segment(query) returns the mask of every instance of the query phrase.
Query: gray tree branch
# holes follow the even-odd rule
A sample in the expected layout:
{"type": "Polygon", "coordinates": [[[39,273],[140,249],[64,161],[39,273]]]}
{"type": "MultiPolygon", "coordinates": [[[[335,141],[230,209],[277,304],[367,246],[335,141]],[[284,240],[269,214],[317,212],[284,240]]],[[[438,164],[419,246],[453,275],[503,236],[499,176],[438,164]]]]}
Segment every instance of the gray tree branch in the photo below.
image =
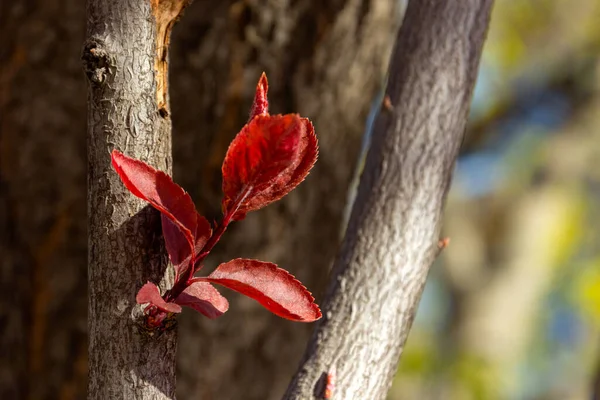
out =
{"type": "Polygon", "coordinates": [[[457,2],[442,0],[410,1],[397,38],[390,67],[387,97],[375,124],[371,145],[343,245],[334,265],[331,282],[323,305],[324,317],[317,325],[298,371],[284,398],[288,400],[295,399],[322,398],[323,375],[335,368],[337,372],[335,399],[385,399],[413,321],[429,269],[437,253],[442,210],[465,127],[482,48],[487,30],[493,0],[472,0],[457,2]]]}

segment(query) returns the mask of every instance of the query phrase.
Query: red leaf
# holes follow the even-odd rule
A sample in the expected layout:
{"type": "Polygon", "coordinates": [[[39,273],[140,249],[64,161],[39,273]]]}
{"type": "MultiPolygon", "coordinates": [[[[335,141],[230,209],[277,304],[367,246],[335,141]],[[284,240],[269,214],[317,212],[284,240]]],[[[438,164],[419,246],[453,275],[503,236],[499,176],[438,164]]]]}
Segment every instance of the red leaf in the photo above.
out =
{"type": "Polygon", "coordinates": [[[232,220],[242,220],[247,212],[259,209],[281,198],[288,193],[304,179],[316,161],[318,151],[317,142],[313,127],[308,119],[300,117],[296,114],[274,116],[259,115],[246,124],[230,145],[222,167],[224,196],[222,207],[225,213],[235,212],[232,220]]]}
{"type": "Polygon", "coordinates": [[[173,265],[176,266],[180,265],[185,259],[190,257],[190,248],[189,243],[182,232],[166,215],[162,214],[161,218],[163,234],[167,251],[170,259],[173,265]]]}
{"type": "Polygon", "coordinates": [[[197,225],[195,235],[195,253],[200,252],[212,234],[212,229],[210,224],[208,220],[204,217],[197,213],[197,225]]]}
{"type": "Polygon", "coordinates": [[[228,310],[229,306],[227,299],[222,296],[210,283],[197,281],[188,286],[177,298],[175,302],[180,305],[189,307],[201,313],[211,319],[214,319],[220,316],[228,310]]]}
{"type": "Polygon", "coordinates": [[[274,314],[290,320],[305,322],[311,322],[321,318],[321,312],[312,295],[293,275],[271,263],[248,259],[235,259],[221,265],[206,278],[195,278],[222,285],[254,299],[274,314]]]}
{"type": "Polygon", "coordinates": [[[268,88],[268,83],[267,78],[265,73],[263,72],[258,82],[252,107],[251,108],[249,119],[250,122],[255,116],[260,115],[268,115],[268,100],[267,96],[268,88]]]}
{"type": "MultiPolygon", "coordinates": [[[[163,214],[162,217],[162,227],[167,251],[174,266],[175,266],[177,271],[189,261],[191,255],[189,245],[184,235],[178,227],[163,214]]],[[[197,213],[197,224],[194,235],[195,247],[195,254],[199,253],[211,236],[212,230],[209,222],[201,215],[197,213]]]]}
{"type": "Polygon", "coordinates": [[[181,313],[181,306],[177,304],[173,303],[168,303],[161,297],[159,289],[154,283],[148,282],[140,289],[136,297],[136,303],[141,304],[149,303],[155,306],[161,310],[166,312],[177,313],[181,313]]]}
{"type": "Polygon", "coordinates": [[[136,196],[148,202],[173,222],[183,233],[191,249],[194,245],[194,234],[197,224],[196,218],[197,213],[191,197],[178,185],[173,182],[170,176],[161,171],[155,169],[143,162],[126,156],[116,150],[112,151],[112,165],[127,188],[136,196]]]}

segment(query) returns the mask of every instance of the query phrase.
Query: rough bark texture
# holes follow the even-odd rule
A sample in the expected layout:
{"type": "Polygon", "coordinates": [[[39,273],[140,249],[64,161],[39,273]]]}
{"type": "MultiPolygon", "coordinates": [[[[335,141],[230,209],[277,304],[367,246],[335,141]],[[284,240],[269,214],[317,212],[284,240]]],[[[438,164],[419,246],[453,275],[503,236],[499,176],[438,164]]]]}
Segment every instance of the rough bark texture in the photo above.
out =
{"type": "Polygon", "coordinates": [[[167,116],[167,100],[163,91],[165,81],[155,63],[156,58],[166,63],[164,18],[174,19],[178,14],[165,16],[164,11],[171,12],[171,7],[159,8],[169,1],[151,2],[147,0],[89,0],[87,10],[87,37],[82,56],[85,72],[90,84],[88,103],[88,273],[89,302],[88,317],[89,343],[89,372],[88,399],[175,399],[175,379],[176,329],[171,329],[159,334],[150,335],[139,328],[136,319],[135,293],[148,279],[157,282],[164,276],[167,264],[158,213],[126,190],[111,166],[110,151],[116,148],[162,170],[171,170],[171,123],[167,116]]]}
{"type": "MultiPolygon", "coordinates": [[[[236,257],[252,257],[275,262],[297,276],[319,299],[327,281],[329,268],[341,239],[341,223],[349,188],[359,154],[369,106],[381,88],[394,36],[400,20],[401,10],[398,1],[310,1],[195,2],[189,7],[173,39],[173,68],[179,76],[172,82],[174,141],[175,177],[197,199],[200,211],[212,216],[220,211],[220,167],[228,144],[247,119],[257,78],[264,69],[269,77],[269,96],[272,113],[297,112],[313,120],[320,145],[319,160],[307,180],[283,200],[248,216],[246,220],[233,225],[207,261],[214,264],[236,257]]],[[[191,313],[181,317],[178,392],[181,398],[267,400],[281,398],[309,337],[311,326],[286,321],[271,315],[250,299],[223,291],[232,303],[229,311],[217,321],[210,321],[191,313]]]]}
{"type": "Polygon", "coordinates": [[[456,3],[439,0],[424,0],[410,2],[396,42],[387,91],[390,101],[385,101],[375,123],[372,141],[345,239],[333,270],[333,279],[328,289],[323,307],[324,316],[313,335],[302,364],[287,392],[285,399],[307,399],[322,396],[322,375],[334,368],[338,371],[335,399],[383,399],[386,395],[411,326],[430,266],[436,256],[443,205],[464,131],[480,56],[489,20],[492,0],[472,0],[456,3]]]}

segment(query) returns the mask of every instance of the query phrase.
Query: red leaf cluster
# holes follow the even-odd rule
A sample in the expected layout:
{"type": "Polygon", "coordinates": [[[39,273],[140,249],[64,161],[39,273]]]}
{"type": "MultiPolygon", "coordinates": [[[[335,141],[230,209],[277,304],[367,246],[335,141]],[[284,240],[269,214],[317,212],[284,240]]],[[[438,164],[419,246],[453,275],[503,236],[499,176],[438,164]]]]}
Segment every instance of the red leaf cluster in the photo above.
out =
{"type": "Polygon", "coordinates": [[[228,150],[222,167],[224,196],[222,201],[223,219],[213,228],[207,220],[197,212],[190,196],[166,174],[138,160],[128,157],[116,150],[112,154],[112,164],[127,189],[136,196],[148,202],[161,213],[163,234],[167,250],[176,272],[175,285],[162,296],[157,285],[149,282],[142,286],[136,297],[137,304],[147,304],[146,313],[155,321],[163,320],[168,315],[181,312],[182,306],[192,308],[210,318],[216,318],[226,312],[229,306],[228,302],[211,284],[217,284],[239,292],[255,300],[276,315],[295,321],[310,322],[321,318],[321,313],[310,292],[288,272],[271,263],[247,259],[235,259],[221,265],[207,277],[193,277],[202,267],[202,263],[225,231],[230,222],[243,219],[248,212],[257,210],[283,197],[303,181],[316,161],[318,150],[317,141],[311,121],[294,114],[269,116],[267,95],[268,85],[264,72],[258,83],[249,121],[233,140],[228,150]]]}

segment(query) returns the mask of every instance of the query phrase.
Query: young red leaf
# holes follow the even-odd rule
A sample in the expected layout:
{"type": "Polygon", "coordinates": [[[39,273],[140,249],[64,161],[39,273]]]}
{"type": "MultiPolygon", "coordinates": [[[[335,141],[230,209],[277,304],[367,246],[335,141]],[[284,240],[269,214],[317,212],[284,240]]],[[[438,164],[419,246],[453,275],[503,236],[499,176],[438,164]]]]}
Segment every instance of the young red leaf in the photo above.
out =
{"type": "Polygon", "coordinates": [[[298,156],[285,173],[289,175],[289,179],[286,185],[281,185],[278,190],[276,187],[272,188],[272,192],[270,195],[274,198],[279,199],[283,197],[301,183],[306,177],[316,162],[318,155],[318,145],[317,140],[312,123],[308,119],[302,118],[307,130],[306,134],[302,136],[298,146],[298,156]]]}
{"type": "Polygon", "coordinates": [[[140,289],[136,297],[136,303],[141,304],[149,303],[155,306],[161,310],[166,312],[177,313],[181,313],[181,306],[177,304],[173,303],[168,303],[161,297],[159,289],[154,283],[148,282],[140,289]]]}
{"type": "MultiPolygon", "coordinates": [[[[191,256],[190,247],[183,233],[166,215],[162,214],[162,227],[167,251],[173,264],[176,268],[186,261],[189,262],[189,257],[191,256]]],[[[195,253],[199,253],[210,237],[212,232],[210,224],[203,216],[197,213],[197,223],[194,234],[195,253]]]]}
{"type": "Polygon", "coordinates": [[[177,298],[174,302],[180,305],[189,307],[201,313],[211,319],[214,319],[220,316],[228,310],[229,306],[227,299],[222,296],[210,283],[197,281],[188,286],[177,298]]]}
{"type": "Polygon", "coordinates": [[[161,217],[163,236],[165,241],[165,245],[171,261],[174,266],[180,265],[185,259],[190,257],[191,251],[188,241],[182,232],[166,215],[162,214],[161,217]]]}
{"type": "Polygon", "coordinates": [[[316,161],[318,151],[316,138],[313,127],[308,119],[300,117],[296,114],[270,116],[266,115],[257,115],[243,128],[230,145],[222,167],[224,196],[222,206],[224,213],[234,212],[232,220],[242,220],[247,212],[259,209],[281,198],[288,193],[304,179],[316,161]]]}
{"type": "Polygon", "coordinates": [[[155,169],[143,162],[126,156],[114,149],[112,155],[112,165],[127,188],[134,195],[148,202],[155,208],[170,219],[183,233],[190,247],[190,252],[194,245],[194,234],[197,224],[197,213],[191,197],[165,173],[155,169]]]}
{"type": "Polygon", "coordinates": [[[210,224],[208,220],[204,217],[197,213],[197,225],[195,235],[195,253],[198,253],[204,246],[209,239],[212,233],[212,229],[210,224]]]}
{"type": "Polygon", "coordinates": [[[206,278],[195,278],[199,280],[203,280],[218,284],[239,292],[257,301],[271,312],[281,317],[291,320],[305,322],[311,322],[321,318],[321,312],[312,295],[293,275],[271,263],[248,259],[235,259],[221,265],[206,278]]]}
{"type": "Polygon", "coordinates": [[[252,107],[251,108],[249,119],[250,122],[255,116],[260,115],[268,115],[268,100],[267,96],[268,88],[268,83],[267,78],[265,73],[263,72],[258,82],[252,107]]]}

